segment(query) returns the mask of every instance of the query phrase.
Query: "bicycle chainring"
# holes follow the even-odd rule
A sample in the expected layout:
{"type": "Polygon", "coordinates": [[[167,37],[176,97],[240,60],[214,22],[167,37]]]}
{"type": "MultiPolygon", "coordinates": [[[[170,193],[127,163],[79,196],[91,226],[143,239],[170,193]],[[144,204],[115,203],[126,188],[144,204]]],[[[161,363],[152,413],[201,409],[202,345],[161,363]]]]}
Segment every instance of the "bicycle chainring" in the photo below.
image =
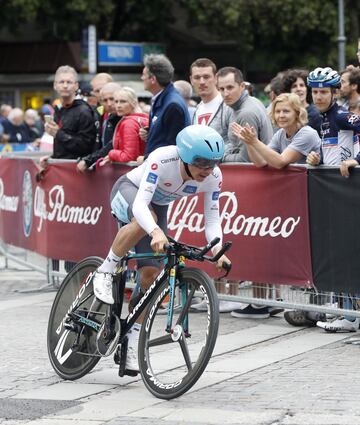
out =
{"type": "Polygon", "coordinates": [[[121,326],[120,321],[118,317],[114,315],[110,316],[106,316],[106,317],[100,329],[97,334],[96,341],[97,350],[99,355],[103,357],[106,357],[112,354],[117,346],[121,330],[121,326]]]}

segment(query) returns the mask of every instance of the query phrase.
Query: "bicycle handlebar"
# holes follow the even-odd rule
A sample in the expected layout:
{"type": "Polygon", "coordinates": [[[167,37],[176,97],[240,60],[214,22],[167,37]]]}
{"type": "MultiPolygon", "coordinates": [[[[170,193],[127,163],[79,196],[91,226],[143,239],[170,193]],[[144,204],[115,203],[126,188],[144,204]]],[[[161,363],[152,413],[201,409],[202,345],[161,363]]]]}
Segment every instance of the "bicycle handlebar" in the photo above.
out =
{"type": "Polygon", "coordinates": [[[208,251],[220,242],[220,238],[218,237],[216,237],[209,243],[197,254],[199,257],[203,257],[208,251]]]}
{"type": "MultiPolygon", "coordinates": [[[[207,257],[207,260],[213,262],[219,261],[217,260],[231,247],[232,243],[233,242],[227,241],[229,242],[226,242],[218,253],[214,256],[208,259],[207,257]]],[[[218,237],[217,239],[219,239],[218,237]]]]}
{"type": "MultiPolygon", "coordinates": [[[[179,242],[169,237],[171,243],[164,245],[164,250],[169,254],[177,251],[178,255],[182,255],[189,259],[193,260],[202,261],[206,260],[210,262],[214,262],[218,261],[223,254],[232,247],[232,242],[228,241],[223,246],[217,254],[211,257],[205,255],[209,250],[219,243],[220,238],[215,238],[204,247],[201,250],[201,248],[179,242]]],[[[222,267],[226,272],[226,276],[230,272],[231,268],[231,264],[223,262],[222,267]]]]}

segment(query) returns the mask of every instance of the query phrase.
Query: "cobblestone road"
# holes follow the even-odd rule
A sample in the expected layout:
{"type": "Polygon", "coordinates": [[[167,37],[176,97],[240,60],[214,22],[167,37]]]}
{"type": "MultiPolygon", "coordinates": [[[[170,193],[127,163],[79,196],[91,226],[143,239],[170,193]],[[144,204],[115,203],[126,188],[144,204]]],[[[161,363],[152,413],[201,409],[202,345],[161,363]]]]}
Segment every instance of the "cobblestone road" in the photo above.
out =
{"type": "Polygon", "coordinates": [[[0,424],[93,424],[173,425],[178,424],[315,425],[360,425],[360,393],[356,384],[360,369],[359,362],[360,346],[346,345],[341,341],[349,335],[329,335],[318,329],[295,329],[286,324],[281,317],[256,322],[232,318],[229,314],[222,314],[220,331],[216,353],[199,383],[192,391],[178,399],[166,402],[156,399],[148,393],[139,379],[120,380],[112,360],[101,361],[93,373],[76,382],[62,382],[51,368],[46,351],[46,332],[48,315],[55,292],[42,291],[31,293],[13,292],[20,289],[39,287],[46,283],[43,276],[37,272],[13,270],[0,270],[0,310],[2,319],[0,325],[0,424]]]}

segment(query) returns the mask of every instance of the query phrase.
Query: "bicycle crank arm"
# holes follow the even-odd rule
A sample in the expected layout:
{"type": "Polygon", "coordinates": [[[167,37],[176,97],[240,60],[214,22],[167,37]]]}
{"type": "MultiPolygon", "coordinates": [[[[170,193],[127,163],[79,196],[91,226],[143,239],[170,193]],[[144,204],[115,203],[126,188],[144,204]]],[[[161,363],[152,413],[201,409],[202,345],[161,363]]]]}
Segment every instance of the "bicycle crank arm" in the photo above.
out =
{"type": "MultiPolygon", "coordinates": [[[[76,325],[84,325],[91,328],[97,332],[100,330],[101,326],[100,324],[92,320],[82,316],[76,313],[73,312],[68,314],[68,318],[76,325]]],[[[65,328],[76,331],[74,330],[76,329],[72,329],[72,324],[69,320],[69,322],[65,322],[65,328]]]]}

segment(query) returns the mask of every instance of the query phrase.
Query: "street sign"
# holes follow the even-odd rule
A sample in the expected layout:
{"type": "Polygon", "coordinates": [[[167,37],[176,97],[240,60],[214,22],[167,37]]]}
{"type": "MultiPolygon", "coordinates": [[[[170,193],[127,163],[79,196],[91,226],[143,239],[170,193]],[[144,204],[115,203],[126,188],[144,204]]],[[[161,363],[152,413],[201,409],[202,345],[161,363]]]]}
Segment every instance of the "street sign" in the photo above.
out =
{"type": "Polygon", "coordinates": [[[98,64],[101,66],[142,66],[144,55],[150,53],[165,53],[165,46],[161,44],[143,43],[119,42],[110,42],[100,41],[98,44],[98,64]]]}

